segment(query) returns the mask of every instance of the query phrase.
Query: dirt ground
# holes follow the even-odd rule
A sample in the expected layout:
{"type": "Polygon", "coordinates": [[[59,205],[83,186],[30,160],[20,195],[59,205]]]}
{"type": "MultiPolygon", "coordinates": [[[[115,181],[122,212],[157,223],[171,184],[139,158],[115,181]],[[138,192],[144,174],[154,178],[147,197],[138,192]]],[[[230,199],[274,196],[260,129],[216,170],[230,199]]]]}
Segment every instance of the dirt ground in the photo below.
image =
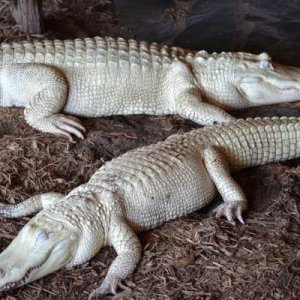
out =
{"type": "MultiPolygon", "coordinates": [[[[132,277],[125,281],[126,289],[114,296],[108,296],[104,299],[300,299],[300,172],[299,160],[272,164],[242,171],[234,175],[246,193],[250,207],[245,215],[246,225],[234,224],[222,219],[216,220],[211,215],[211,211],[221,200],[217,199],[211,206],[188,216],[169,222],[158,228],[139,235],[144,248],[142,260],[132,277]]],[[[197,126],[176,116],[159,117],[147,116],[120,116],[81,120],[87,131],[86,139],[72,143],[56,137],[38,132],[25,123],[22,109],[0,109],[0,201],[8,203],[18,202],[38,193],[53,191],[67,193],[75,187],[83,183],[106,161],[131,149],[159,141],[176,132],[185,132],[197,126]]],[[[132,37],[127,29],[120,26],[114,15],[110,1],[88,1],[88,5],[77,1],[51,1],[53,7],[47,8],[50,1],[44,1],[46,19],[49,30],[49,37],[68,38],[79,36],[106,35],[132,37]],[[64,20],[64,26],[59,26],[60,20],[64,20]]],[[[89,293],[100,284],[116,254],[112,248],[106,248],[88,263],[69,270],[62,270],[26,286],[0,295],[1,299],[87,299],[89,293]]],[[[8,1],[0,1],[0,17],[1,41],[9,41],[31,38],[19,33],[10,16],[7,7],[8,1]]],[[[275,115],[293,115],[300,116],[298,104],[257,108],[234,113],[237,117],[275,115]]],[[[4,250],[29,218],[11,219],[0,218],[0,250],[4,250]]]]}

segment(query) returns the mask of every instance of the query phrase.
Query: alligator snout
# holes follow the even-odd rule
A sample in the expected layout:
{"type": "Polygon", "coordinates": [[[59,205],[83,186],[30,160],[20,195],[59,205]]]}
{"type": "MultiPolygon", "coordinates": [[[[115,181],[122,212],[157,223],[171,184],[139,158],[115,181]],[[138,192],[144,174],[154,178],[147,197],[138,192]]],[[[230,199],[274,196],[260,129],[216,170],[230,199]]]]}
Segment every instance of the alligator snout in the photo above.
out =
{"type": "Polygon", "coordinates": [[[274,82],[278,87],[289,88],[294,88],[300,91],[300,68],[282,65],[280,64],[274,63],[274,70],[278,76],[271,77],[275,82],[274,82]]]}

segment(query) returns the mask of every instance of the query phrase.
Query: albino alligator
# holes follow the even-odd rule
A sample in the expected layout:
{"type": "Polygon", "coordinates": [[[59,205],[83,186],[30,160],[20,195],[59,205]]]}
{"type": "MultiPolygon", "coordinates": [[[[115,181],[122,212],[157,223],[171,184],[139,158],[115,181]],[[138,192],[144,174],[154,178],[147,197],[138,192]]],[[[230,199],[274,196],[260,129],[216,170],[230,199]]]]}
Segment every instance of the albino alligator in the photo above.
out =
{"type": "Polygon", "coordinates": [[[61,114],[62,111],[68,114],[86,117],[131,114],[152,114],[156,115],[176,113],[203,125],[233,121],[235,119],[224,110],[276,103],[300,100],[300,70],[270,62],[271,58],[265,53],[254,55],[247,53],[218,53],[209,54],[205,51],[195,52],[175,47],[159,46],[155,43],[149,44],[132,40],[94,37],[85,39],[25,42],[0,45],[0,106],[16,106],[25,107],[25,118],[30,125],[42,131],[64,136],[72,140],[71,134],[83,139],[84,127],[74,118],[61,114]]]}
{"type": "Polygon", "coordinates": [[[87,183],[76,188],[66,196],[56,193],[48,193],[35,196],[19,204],[13,205],[1,205],[0,215],[7,217],[18,217],[40,212],[28,222],[9,246],[0,256],[0,290],[6,290],[20,286],[42,277],[65,266],[69,267],[84,263],[93,257],[103,246],[112,245],[118,254],[100,287],[91,294],[91,298],[103,294],[116,291],[119,281],[132,274],[141,257],[141,245],[135,233],[155,227],[167,221],[199,209],[211,201],[219,190],[225,202],[215,209],[217,217],[224,216],[230,221],[235,217],[243,223],[242,214],[247,205],[244,193],[230,175],[230,171],[236,171],[246,167],[259,165],[269,162],[286,160],[300,156],[300,118],[273,118],[238,120],[230,123],[194,130],[183,135],[173,135],[163,142],[130,151],[107,163],[96,172],[87,183]]]}

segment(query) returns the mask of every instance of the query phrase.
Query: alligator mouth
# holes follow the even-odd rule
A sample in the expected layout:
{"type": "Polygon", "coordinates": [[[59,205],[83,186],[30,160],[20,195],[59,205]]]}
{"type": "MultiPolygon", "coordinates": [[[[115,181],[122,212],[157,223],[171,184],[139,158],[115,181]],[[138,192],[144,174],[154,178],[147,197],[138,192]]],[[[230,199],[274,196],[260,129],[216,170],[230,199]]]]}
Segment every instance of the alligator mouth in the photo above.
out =
{"type": "Polygon", "coordinates": [[[299,80],[290,80],[291,83],[291,81],[294,83],[288,84],[287,83],[287,87],[281,87],[277,85],[272,82],[268,82],[268,80],[266,80],[266,78],[259,76],[252,76],[250,77],[246,76],[241,79],[240,84],[247,84],[264,83],[264,84],[269,86],[273,89],[280,93],[281,92],[295,92],[300,93],[300,84],[299,80]]]}
{"type": "Polygon", "coordinates": [[[285,93],[293,92],[298,93],[300,94],[300,90],[296,88],[284,88],[274,87],[279,91],[285,93]]]}
{"type": "MultiPolygon", "coordinates": [[[[300,94],[300,88],[293,86],[285,87],[281,87],[272,83],[264,81],[263,79],[259,78],[255,77],[257,78],[246,79],[245,81],[244,79],[239,83],[244,84],[252,84],[262,82],[264,82],[265,85],[269,86],[269,88],[277,93],[296,93],[300,94]]],[[[300,82],[299,85],[300,87],[300,82]]]]}
{"type": "Polygon", "coordinates": [[[40,264],[35,266],[28,269],[26,273],[23,277],[23,278],[17,281],[11,282],[6,283],[3,287],[0,288],[0,291],[5,291],[10,290],[17,287],[21,286],[27,283],[27,281],[26,281],[29,277],[32,272],[33,271],[37,269],[41,268],[41,267],[47,259],[49,256],[40,264]]]}

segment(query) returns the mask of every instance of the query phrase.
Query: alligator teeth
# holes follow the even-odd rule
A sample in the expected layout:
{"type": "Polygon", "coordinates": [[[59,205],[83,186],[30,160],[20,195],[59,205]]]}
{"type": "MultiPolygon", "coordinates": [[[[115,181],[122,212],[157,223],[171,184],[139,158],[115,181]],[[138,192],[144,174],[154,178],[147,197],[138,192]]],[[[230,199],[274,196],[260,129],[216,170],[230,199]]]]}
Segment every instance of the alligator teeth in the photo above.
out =
{"type": "Polygon", "coordinates": [[[29,268],[25,275],[24,274],[23,278],[18,281],[14,282],[10,282],[6,284],[1,288],[0,287],[0,291],[3,291],[11,289],[15,287],[20,286],[26,283],[26,281],[29,277],[32,271],[39,268],[44,264],[42,263],[38,265],[33,267],[29,268]]]}

